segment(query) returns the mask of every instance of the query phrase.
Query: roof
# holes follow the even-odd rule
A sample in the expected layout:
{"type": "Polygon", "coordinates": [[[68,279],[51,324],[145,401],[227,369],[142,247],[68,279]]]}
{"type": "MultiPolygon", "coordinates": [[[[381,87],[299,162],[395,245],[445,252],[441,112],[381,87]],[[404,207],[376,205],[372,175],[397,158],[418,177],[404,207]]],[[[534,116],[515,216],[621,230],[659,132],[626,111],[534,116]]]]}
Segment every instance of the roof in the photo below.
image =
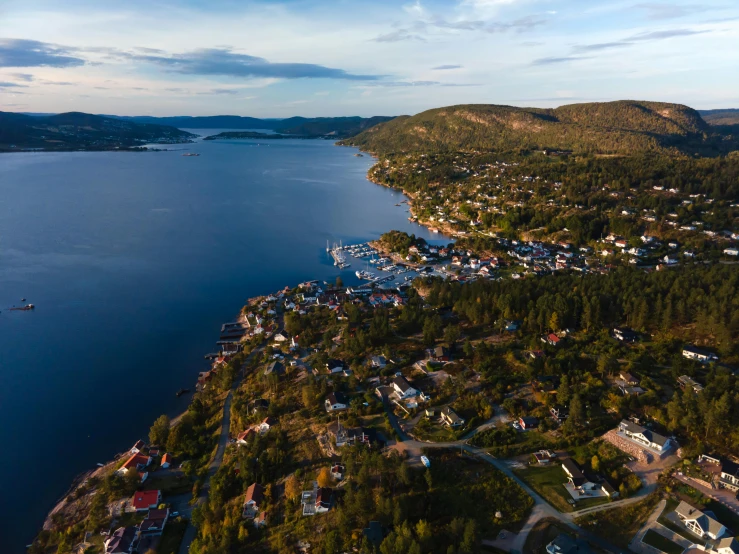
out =
{"type": "Polygon", "coordinates": [[[333,492],[331,488],[325,487],[318,489],[316,496],[316,505],[320,505],[327,508],[330,507],[331,501],[331,497],[333,492]]]}
{"type": "Polygon", "coordinates": [[[523,416],[518,419],[521,421],[526,425],[529,426],[537,425],[538,423],[538,418],[531,416],[523,416]]]}
{"type": "Polygon", "coordinates": [[[262,503],[264,496],[264,487],[259,484],[255,482],[248,489],[245,498],[245,503],[253,502],[257,507],[262,503]]]}
{"type": "Polygon", "coordinates": [[[715,548],[716,550],[723,549],[728,549],[735,553],[739,553],[739,541],[732,537],[728,537],[720,540],[716,543],[715,548]]]}
{"type": "Polygon", "coordinates": [[[171,463],[172,459],[172,456],[168,453],[166,453],[162,456],[161,463],[171,463]]]}
{"type": "Polygon", "coordinates": [[[332,392],[327,396],[327,400],[331,405],[338,404],[342,404],[347,405],[347,400],[343,393],[339,392],[332,392]]]}
{"type": "Polygon", "coordinates": [[[169,509],[150,509],[147,516],[140,526],[141,533],[154,529],[155,530],[160,530],[163,528],[169,513],[169,509]]]}
{"type": "Polygon", "coordinates": [[[681,518],[688,520],[693,520],[704,532],[714,536],[716,536],[724,529],[725,529],[723,525],[712,517],[698,509],[683,501],[681,501],[675,511],[681,518]]]}
{"type": "Polygon", "coordinates": [[[660,446],[664,446],[668,439],[668,438],[627,420],[622,420],[620,426],[625,429],[630,433],[635,434],[641,434],[651,442],[660,446]]]}
{"type": "Polygon", "coordinates": [[[242,432],[237,435],[237,440],[242,441],[244,441],[248,439],[250,435],[254,434],[255,433],[253,429],[250,428],[242,432]]]}
{"type": "Polygon", "coordinates": [[[449,406],[445,406],[447,407],[443,408],[441,413],[454,423],[462,423],[463,419],[449,406]]]}
{"type": "Polygon", "coordinates": [[[729,474],[735,476],[739,476],[739,464],[727,459],[721,459],[721,472],[729,474]]]}
{"type": "Polygon", "coordinates": [[[446,348],[442,346],[437,346],[434,350],[434,355],[437,357],[443,357],[447,355],[448,353],[446,348]]]}
{"type": "Polygon", "coordinates": [[[132,499],[132,504],[137,510],[142,509],[149,508],[150,506],[157,505],[160,497],[160,490],[148,490],[146,491],[139,491],[135,493],[132,499]]]}
{"type": "MultiPolygon", "coordinates": [[[[554,547],[551,549],[559,554],[572,554],[576,552],[580,554],[585,554],[591,552],[590,548],[585,544],[579,542],[569,536],[564,534],[559,534],[549,545],[554,547]]],[[[550,551],[548,547],[546,551],[550,551]]]]}
{"type": "Polygon", "coordinates": [[[131,544],[135,541],[136,535],[136,527],[121,527],[114,531],[113,533],[106,542],[106,552],[117,553],[129,552],[131,544]]]}
{"type": "Polygon", "coordinates": [[[264,420],[263,420],[261,424],[271,426],[277,424],[277,420],[275,418],[267,416],[264,420]]]}
{"type": "Polygon", "coordinates": [[[284,366],[280,362],[274,361],[269,364],[265,370],[264,374],[267,375],[274,373],[279,375],[283,372],[284,366]]]}
{"type": "Polygon", "coordinates": [[[138,440],[134,445],[131,450],[135,449],[142,450],[145,446],[145,445],[144,441],[140,440],[138,440]]]}
{"type": "Polygon", "coordinates": [[[567,458],[562,462],[562,466],[565,470],[571,477],[575,485],[580,485],[585,482],[585,477],[581,470],[574,460],[567,458]]]}
{"type": "Polygon", "coordinates": [[[130,456],[124,463],[121,467],[121,469],[129,470],[130,469],[136,469],[140,465],[147,465],[149,462],[149,457],[142,454],[138,453],[130,456]]]}
{"type": "Polygon", "coordinates": [[[399,376],[394,378],[392,382],[404,393],[412,388],[410,384],[405,377],[399,376]]]}

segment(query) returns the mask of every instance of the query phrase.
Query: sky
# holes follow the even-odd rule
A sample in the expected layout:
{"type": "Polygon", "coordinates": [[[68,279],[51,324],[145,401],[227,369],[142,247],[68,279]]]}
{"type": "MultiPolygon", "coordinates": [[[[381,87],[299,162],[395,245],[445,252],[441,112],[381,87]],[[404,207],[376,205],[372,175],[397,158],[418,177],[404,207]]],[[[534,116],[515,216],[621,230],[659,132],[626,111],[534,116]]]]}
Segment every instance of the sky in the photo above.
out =
{"type": "Polygon", "coordinates": [[[683,103],[699,109],[739,107],[739,3],[735,0],[370,0],[122,0],[1,0],[0,5],[0,111],[33,112],[81,111],[101,114],[166,116],[231,114],[258,117],[378,115],[414,114],[430,108],[456,104],[479,103],[548,107],[581,102],[633,99],[683,103]]]}

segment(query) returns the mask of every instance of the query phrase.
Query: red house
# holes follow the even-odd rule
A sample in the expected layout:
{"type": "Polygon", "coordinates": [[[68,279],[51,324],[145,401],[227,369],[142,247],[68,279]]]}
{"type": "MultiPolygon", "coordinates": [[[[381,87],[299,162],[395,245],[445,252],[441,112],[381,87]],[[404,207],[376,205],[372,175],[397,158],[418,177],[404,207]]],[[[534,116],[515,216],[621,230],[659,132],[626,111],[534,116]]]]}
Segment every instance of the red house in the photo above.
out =
{"type": "Polygon", "coordinates": [[[140,511],[146,511],[150,509],[156,509],[161,500],[161,491],[157,490],[149,490],[145,491],[139,491],[134,494],[131,503],[137,512],[140,511]]]}

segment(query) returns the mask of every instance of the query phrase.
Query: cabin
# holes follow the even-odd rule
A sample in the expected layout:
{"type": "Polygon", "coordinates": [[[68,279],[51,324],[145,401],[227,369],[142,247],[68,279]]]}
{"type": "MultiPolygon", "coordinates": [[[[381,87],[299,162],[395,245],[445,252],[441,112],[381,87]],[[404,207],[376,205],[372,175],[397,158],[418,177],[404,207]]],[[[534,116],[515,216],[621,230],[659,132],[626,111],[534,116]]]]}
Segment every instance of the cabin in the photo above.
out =
{"type": "Polygon", "coordinates": [[[448,426],[453,427],[457,427],[461,426],[465,424],[465,419],[459,416],[449,405],[441,410],[440,418],[443,423],[448,426]]]}
{"type": "Polygon", "coordinates": [[[168,453],[166,453],[162,456],[160,466],[161,468],[166,469],[170,467],[172,463],[172,455],[168,453]]]}
{"type": "Polygon", "coordinates": [[[138,512],[157,508],[162,498],[161,491],[157,490],[149,490],[145,491],[137,491],[133,496],[131,500],[131,506],[138,512]]]}
{"type": "Polygon", "coordinates": [[[613,328],[612,333],[613,338],[622,342],[628,343],[632,343],[638,341],[638,334],[632,330],[628,328],[613,328]]]}
{"type": "Polygon", "coordinates": [[[150,536],[154,536],[161,535],[167,522],[169,515],[169,509],[166,508],[162,509],[150,509],[145,519],[140,525],[140,529],[141,533],[150,536]]]}
{"type": "Polygon", "coordinates": [[[264,501],[264,487],[256,482],[250,485],[245,496],[242,513],[242,517],[246,519],[254,519],[263,505],[264,501]]]}
{"type": "Polygon", "coordinates": [[[539,426],[539,422],[538,418],[531,416],[524,416],[519,418],[518,422],[523,430],[527,430],[536,428],[539,426]]]}
{"type": "Polygon", "coordinates": [[[703,350],[697,348],[691,345],[687,345],[683,347],[682,354],[683,357],[692,360],[697,361],[703,364],[716,361],[718,360],[718,356],[710,352],[703,350]]]}
{"type": "Polygon", "coordinates": [[[597,490],[599,486],[588,479],[574,460],[569,457],[562,462],[561,466],[573,487],[581,493],[586,493],[597,490]]]}
{"type": "Polygon", "coordinates": [[[391,385],[395,394],[397,395],[399,399],[404,399],[417,396],[419,393],[419,391],[410,385],[406,378],[400,375],[393,379],[391,385]]]}
{"type": "Polygon", "coordinates": [[[686,375],[681,375],[677,380],[679,385],[683,390],[687,389],[692,391],[697,394],[703,391],[704,387],[692,378],[686,375]]]}
{"type": "Polygon", "coordinates": [[[348,401],[344,395],[340,392],[331,392],[327,397],[325,401],[325,408],[327,412],[331,412],[340,411],[346,410],[349,406],[348,401]]]}

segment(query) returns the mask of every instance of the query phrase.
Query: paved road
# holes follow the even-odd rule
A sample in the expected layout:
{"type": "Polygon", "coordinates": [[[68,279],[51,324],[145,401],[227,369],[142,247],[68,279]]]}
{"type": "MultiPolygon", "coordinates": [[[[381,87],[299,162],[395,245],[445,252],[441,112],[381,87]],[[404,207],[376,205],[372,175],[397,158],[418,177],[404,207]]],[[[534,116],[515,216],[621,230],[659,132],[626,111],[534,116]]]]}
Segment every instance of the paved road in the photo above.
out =
{"type": "Polygon", "coordinates": [[[638,554],[659,554],[661,551],[642,542],[643,537],[646,535],[647,531],[655,525],[666,505],[666,500],[662,499],[659,503],[646,522],[637,533],[629,544],[629,549],[638,554]]]}
{"type": "MultiPolygon", "coordinates": [[[[204,483],[201,489],[195,505],[200,505],[206,500],[210,487],[210,481],[222,464],[226,448],[229,442],[231,417],[230,410],[233,394],[240,383],[247,365],[252,360],[255,355],[262,352],[263,347],[258,347],[248,355],[242,365],[242,370],[235,380],[231,390],[228,394],[224,403],[221,433],[215,455],[211,461],[204,483]]],[[[179,554],[187,554],[192,543],[196,536],[197,531],[190,519],[179,550],[179,554]]],[[[184,512],[189,516],[192,511],[192,506],[188,501],[189,510],[184,512]]]]}

